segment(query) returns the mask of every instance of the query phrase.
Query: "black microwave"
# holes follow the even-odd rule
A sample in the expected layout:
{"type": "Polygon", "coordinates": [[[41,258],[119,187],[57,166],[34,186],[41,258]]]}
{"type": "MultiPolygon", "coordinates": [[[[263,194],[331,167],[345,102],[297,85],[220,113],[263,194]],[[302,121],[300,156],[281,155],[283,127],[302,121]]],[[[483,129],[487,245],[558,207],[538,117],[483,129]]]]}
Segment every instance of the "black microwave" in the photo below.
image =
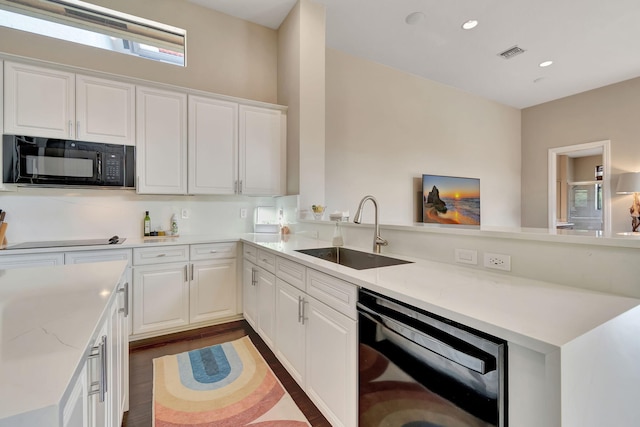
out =
{"type": "Polygon", "coordinates": [[[9,135],[3,135],[3,183],[59,186],[92,186],[130,188],[135,188],[135,147],[130,146],[49,138],[9,135]]]}

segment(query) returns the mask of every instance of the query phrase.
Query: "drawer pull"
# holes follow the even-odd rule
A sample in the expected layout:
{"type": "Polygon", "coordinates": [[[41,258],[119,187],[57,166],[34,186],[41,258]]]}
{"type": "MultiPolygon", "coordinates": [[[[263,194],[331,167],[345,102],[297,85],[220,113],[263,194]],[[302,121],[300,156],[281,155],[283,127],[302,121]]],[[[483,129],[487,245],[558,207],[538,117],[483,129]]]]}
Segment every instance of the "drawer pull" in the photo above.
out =
{"type": "Polygon", "coordinates": [[[210,250],[210,253],[216,253],[219,251],[215,250],[210,250]]]}
{"type": "Polygon", "coordinates": [[[160,253],[162,254],[157,254],[156,257],[162,257],[166,256],[166,253],[160,253]]]}

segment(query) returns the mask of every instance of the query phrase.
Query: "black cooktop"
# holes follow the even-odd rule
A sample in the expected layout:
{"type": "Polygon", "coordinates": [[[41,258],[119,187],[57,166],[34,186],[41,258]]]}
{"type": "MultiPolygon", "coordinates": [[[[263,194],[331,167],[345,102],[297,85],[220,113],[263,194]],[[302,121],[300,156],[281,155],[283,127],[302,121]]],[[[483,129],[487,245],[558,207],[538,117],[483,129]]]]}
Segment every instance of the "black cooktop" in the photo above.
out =
{"type": "Polygon", "coordinates": [[[50,241],[26,242],[8,246],[6,248],[7,250],[14,249],[28,249],[43,248],[60,247],[83,246],[113,245],[122,243],[127,239],[114,236],[109,239],[95,239],[73,240],[50,241]]]}

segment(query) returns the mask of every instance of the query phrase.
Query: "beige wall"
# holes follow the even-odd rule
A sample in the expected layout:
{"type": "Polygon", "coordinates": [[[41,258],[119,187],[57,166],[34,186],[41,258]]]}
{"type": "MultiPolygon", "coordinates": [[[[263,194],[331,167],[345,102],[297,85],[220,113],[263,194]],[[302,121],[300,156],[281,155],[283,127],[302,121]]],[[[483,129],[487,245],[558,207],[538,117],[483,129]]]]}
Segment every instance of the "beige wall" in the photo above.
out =
{"type": "Polygon", "coordinates": [[[57,40],[0,27],[0,52],[7,53],[105,72],[133,77],[243,98],[272,103],[277,102],[277,32],[273,30],[204,8],[183,0],[93,0],[95,4],[181,28],[187,29],[187,67],[180,67],[57,40]]]}
{"type": "MultiPolygon", "coordinates": [[[[520,110],[502,105],[441,84],[405,73],[331,49],[327,49],[326,91],[326,189],[328,210],[349,210],[352,217],[360,199],[367,194],[375,195],[380,204],[381,223],[413,224],[417,186],[422,173],[481,178],[481,223],[485,225],[520,226],[520,110]]],[[[372,222],[372,209],[367,206],[364,222],[372,222]]]]}
{"type": "MultiPolygon", "coordinates": [[[[611,156],[612,186],[614,190],[619,173],[631,171],[640,171],[640,151],[637,146],[640,133],[640,78],[629,80],[522,110],[522,225],[526,227],[547,227],[547,161],[548,149],[596,141],[611,140],[611,156]]],[[[631,196],[621,196],[612,194],[612,232],[630,231],[630,220],[628,209],[632,202],[631,196]]]]}

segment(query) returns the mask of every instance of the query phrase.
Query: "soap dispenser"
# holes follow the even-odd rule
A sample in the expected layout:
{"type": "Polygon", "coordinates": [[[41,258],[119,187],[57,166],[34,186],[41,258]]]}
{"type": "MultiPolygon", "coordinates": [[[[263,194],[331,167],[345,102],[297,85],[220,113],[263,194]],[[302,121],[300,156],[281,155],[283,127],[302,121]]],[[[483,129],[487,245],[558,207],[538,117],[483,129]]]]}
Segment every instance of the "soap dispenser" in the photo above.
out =
{"type": "Polygon", "coordinates": [[[178,234],[178,223],[177,218],[175,214],[173,214],[171,220],[171,233],[173,236],[177,236],[178,234]]]}
{"type": "Polygon", "coordinates": [[[341,246],[344,244],[343,239],[340,228],[339,222],[337,221],[336,220],[336,224],[333,237],[332,240],[332,245],[336,247],[341,246]]]}

